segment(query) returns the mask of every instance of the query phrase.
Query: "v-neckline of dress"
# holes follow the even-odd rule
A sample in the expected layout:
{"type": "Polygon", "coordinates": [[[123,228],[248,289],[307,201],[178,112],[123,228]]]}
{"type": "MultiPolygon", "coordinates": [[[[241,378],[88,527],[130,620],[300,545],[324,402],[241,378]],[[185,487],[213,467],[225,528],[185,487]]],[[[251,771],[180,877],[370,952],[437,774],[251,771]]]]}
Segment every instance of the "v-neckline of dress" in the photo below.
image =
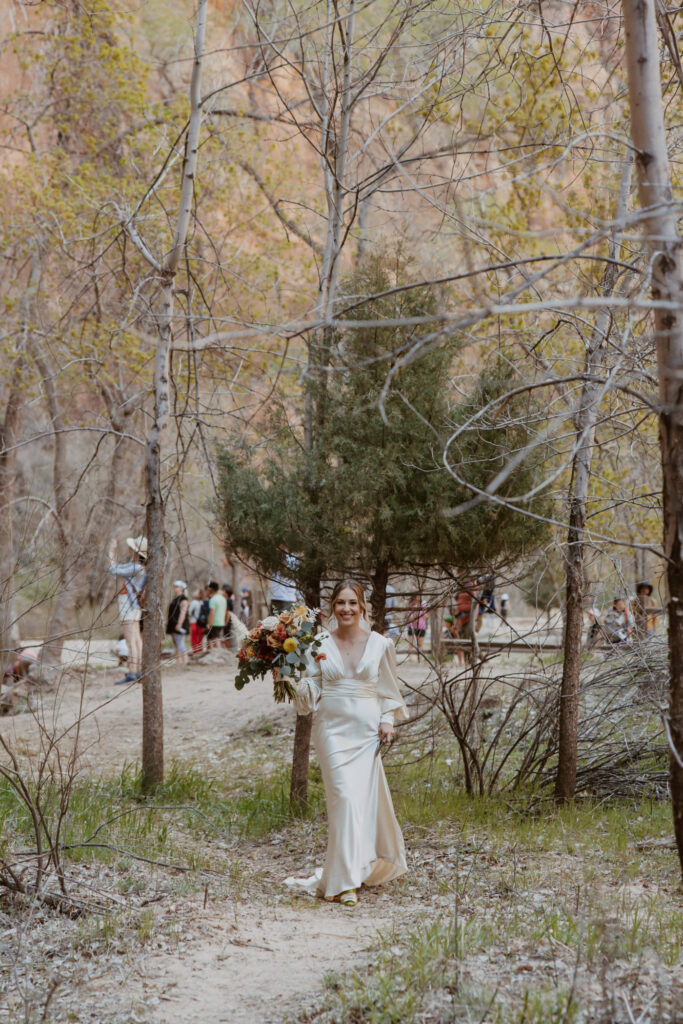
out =
{"type": "MultiPolygon", "coordinates": [[[[372,630],[368,636],[362,653],[355,667],[349,675],[355,677],[366,655],[370,641],[372,637],[372,630]]],[[[342,653],[331,631],[328,635],[333,644],[343,671],[345,678],[347,672],[342,653]]]]}

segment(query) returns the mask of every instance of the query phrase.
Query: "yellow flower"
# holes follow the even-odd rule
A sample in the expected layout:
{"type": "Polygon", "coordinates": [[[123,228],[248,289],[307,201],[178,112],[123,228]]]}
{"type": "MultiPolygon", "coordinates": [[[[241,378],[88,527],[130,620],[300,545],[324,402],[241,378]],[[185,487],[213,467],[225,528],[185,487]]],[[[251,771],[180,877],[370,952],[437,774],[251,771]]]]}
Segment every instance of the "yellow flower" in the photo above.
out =
{"type": "Polygon", "coordinates": [[[288,637],[284,642],[283,647],[286,652],[290,653],[296,650],[297,646],[297,640],[292,637],[288,637]]]}

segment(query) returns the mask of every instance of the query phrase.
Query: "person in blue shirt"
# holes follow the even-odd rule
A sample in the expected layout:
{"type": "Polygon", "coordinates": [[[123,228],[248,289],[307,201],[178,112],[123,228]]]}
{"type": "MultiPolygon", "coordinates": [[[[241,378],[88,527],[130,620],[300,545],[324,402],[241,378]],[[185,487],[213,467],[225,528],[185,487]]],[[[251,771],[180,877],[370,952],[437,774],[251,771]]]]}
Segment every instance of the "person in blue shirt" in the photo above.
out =
{"type": "Polygon", "coordinates": [[[130,684],[141,679],[142,659],[142,645],[141,622],[144,599],[143,593],[146,580],[147,538],[143,536],[126,538],[126,543],[131,554],[130,561],[116,564],[116,540],[112,539],[109,551],[110,564],[107,571],[117,577],[119,582],[118,605],[122,631],[128,647],[128,670],[123,678],[116,681],[116,685],[130,684]]]}

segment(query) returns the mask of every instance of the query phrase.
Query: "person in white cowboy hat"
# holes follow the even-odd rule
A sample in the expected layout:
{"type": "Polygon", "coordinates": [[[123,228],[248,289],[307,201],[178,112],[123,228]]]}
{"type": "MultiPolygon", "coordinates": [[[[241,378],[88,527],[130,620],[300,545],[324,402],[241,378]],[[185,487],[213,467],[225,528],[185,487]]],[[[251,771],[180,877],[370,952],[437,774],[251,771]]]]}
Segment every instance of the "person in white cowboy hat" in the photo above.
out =
{"type": "Polygon", "coordinates": [[[108,572],[120,578],[121,584],[118,595],[118,605],[122,631],[128,647],[128,670],[123,678],[116,681],[116,685],[130,684],[141,679],[142,657],[142,644],[141,623],[146,577],[145,567],[147,558],[147,537],[141,536],[126,538],[126,544],[132,554],[131,560],[121,563],[115,563],[117,541],[113,538],[110,543],[108,572]]]}
{"type": "Polygon", "coordinates": [[[169,604],[166,631],[171,637],[174,643],[176,664],[187,664],[188,656],[184,641],[188,631],[188,615],[189,601],[186,591],[187,585],[185,581],[179,579],[173,582],[174,596],[169,604]]]}

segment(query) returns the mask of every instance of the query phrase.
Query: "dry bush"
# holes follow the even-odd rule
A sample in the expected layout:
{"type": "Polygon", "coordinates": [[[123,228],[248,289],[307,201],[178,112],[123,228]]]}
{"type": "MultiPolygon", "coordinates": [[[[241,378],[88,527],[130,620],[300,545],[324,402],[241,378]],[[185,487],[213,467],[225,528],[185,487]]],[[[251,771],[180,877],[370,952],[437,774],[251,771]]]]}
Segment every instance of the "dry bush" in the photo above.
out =
{"type": "MultiPolygon", "coordinates": [[[[450,662],[432,663],[429,679],[414,696],[418,713],[434,707],[442,712],[460,750],[464,783],[467,793],[483,795],[528,785],[543,788],[553,786],[558,749],[558,725],[562,660],[533,649],[531,636],[529,654],[476,651],[469,663],[460,667],[450,662]]],[[[639,645],[601,650],[585,655],[581,675],[579,722],[577,792],[602,796],[649,794],[662,798],[667,792],[667,746],[663,723],[668,679],[666,640],[657,638],[639,645]]]]}

